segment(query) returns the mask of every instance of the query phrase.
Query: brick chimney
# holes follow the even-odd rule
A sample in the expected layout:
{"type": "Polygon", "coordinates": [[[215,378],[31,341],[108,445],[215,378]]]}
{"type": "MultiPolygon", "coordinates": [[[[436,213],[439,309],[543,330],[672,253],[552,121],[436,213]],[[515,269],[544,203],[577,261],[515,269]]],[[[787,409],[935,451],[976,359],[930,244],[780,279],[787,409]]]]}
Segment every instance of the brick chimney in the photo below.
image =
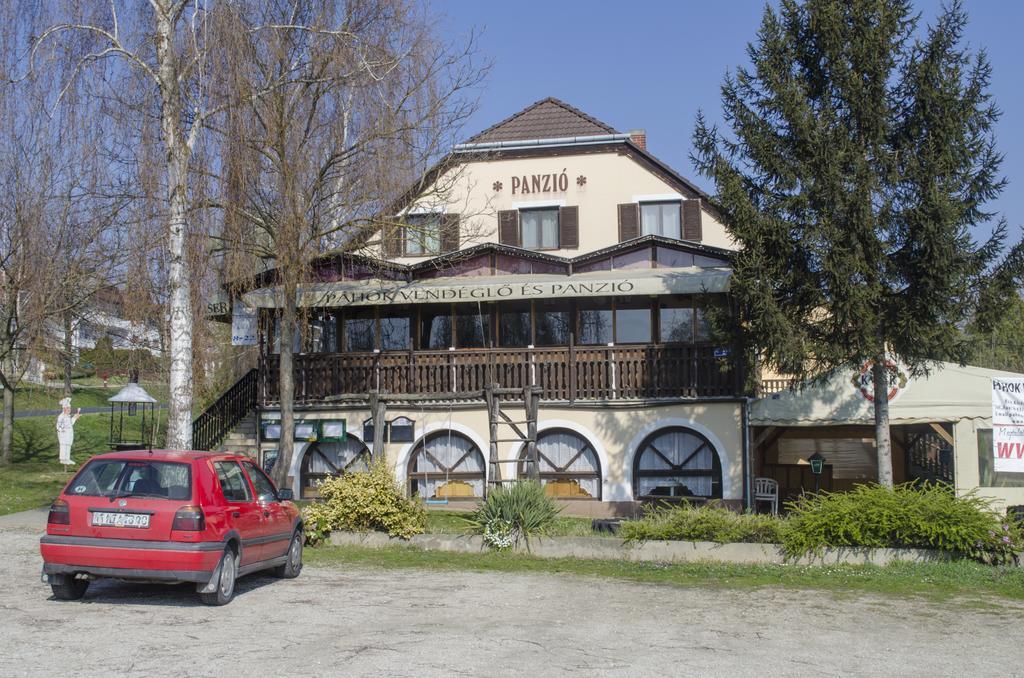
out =
{"type": "Polygon", "coordinates": [[[636,129],[638,130],[633,130],[628,133],[632,143],[641,149],[646,150],[646,139],[647,137],[645,129],[636,129]]]}

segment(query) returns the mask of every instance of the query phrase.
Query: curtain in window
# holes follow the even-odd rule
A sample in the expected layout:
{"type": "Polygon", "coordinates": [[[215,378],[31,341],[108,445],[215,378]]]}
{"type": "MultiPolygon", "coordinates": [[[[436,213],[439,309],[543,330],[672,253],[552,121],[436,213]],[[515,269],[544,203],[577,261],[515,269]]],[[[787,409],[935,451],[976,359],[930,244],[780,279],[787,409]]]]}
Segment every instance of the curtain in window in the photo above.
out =
{"type": "Polygon", "coordinates": [[[412,491],[425,498],[440,497],[483,496],[485,477],[484,457],[474,443],[460,434],[452,432],[444,432],[430,438],[418,446],[412,457],[409,469],[410,484],[412,491]]]}
{"type": "MultiPolygon", "coordinates": [[[[558,430],[542,433],[537,439],[537,448],[541,481],[545,484],[566,480],[578,482],[580,488],[590,496],[596,498],[600,496],[600,466],[595,452],[589,442],[581,436],[571,431],[558,430]],[[576,477],[544,477],[554,473],[578,473],[576,477]]],[[[528,453],[524,446],[523,455],[528,453]]]]}
{"type": "Polygon", "coordinates": [[[368,470],[369,453],[367,447],[361,442],[353,438],[349,438],[344,442],[318,443],[307,452],[308,458],[308,473],[321,475],[336,475],[343,472],[368,470]]]}
{"type": "Polygon", "coordinates": [[[428,307],[420,310],[420,349],[444,350],[452,346],[452,324],[450,307],[428,307]]]}
{"type": "MultiPolygon", "coordinates": [[[[637,496],[688,496],[711,497],[714,491],[713,482],[716,478],[715,469],[715,451],[702,437],[681,429],[670,429],[648,440],[639,453],[638,471],[654,471],[660,473],[655,476],[638,475],[636,480],[637,496]],[[675,475],[677,468],[689,471],[706,471],[699,475],[675,475]]],[[[720,482],[720,469],[716,480],[720,482]]]]}
{"type": "Polygon", "coordinates": [[[407,225],[405,229],[405,254],[412,256],[440,253],[440,226],[441,220],[440,215],[434,214],[412,215],[406,218],[407,225]]]}
{"type": "Polygon", "coordinates": [[[557,249],[559,245],[558,240],[558,209],[545,209],[543,210],[534,210],[522,211],[520,215],[522,238],[522,246],[527,249],[557,249]]]}

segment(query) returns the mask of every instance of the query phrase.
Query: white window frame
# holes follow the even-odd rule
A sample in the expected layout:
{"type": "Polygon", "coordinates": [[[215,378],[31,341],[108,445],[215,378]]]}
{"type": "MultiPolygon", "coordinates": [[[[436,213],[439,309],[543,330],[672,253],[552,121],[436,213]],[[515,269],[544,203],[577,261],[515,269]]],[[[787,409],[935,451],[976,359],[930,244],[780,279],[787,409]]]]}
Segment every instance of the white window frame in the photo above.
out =
{"type": "Polygon", "coordinates": [[[651,200],[639,203],[640,229],[640,235],[657,235],[674,239],[682,239],[682,217],[681,215],[682,205],[681,201],[669,200],[662,200],[658,201],[651,200]],[[666,235],[664,232],[664,213],[659,210],[659,223],[657,232],[653,232],[645,230],[644,207],[649,207],[656,206],[663,208],[670,205],[675,207],[677,215],[678,234],[672,235],[666,235]]]}
{"type": "Polygon", "coordinates": [[[523,248],[538,251],[551,251],[561,249],[560,234],[560,209],[557,207],[549,207],[526,208],[519,211],[520,233],[520,241],[523,248]],[[543,247],[543,232],[538,233],[537,244],[536,248],[526,245],[526,233],[524,215],[532,213],[540,213],[543,212],[550,212],[555,215],[554,230],[554,239],[555,245],[552,247],[543,247]]]}

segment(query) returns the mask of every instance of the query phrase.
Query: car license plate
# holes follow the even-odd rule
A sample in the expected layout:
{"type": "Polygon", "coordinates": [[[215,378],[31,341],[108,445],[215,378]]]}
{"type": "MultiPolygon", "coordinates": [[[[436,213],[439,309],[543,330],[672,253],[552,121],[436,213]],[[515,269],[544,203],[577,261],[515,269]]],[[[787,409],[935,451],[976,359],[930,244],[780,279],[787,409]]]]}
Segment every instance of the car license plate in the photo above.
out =
{"type": "Polygon", "coordinates": [[[92,526],[99,526],[141,528],[149,528],[150,516],[147,514],[103,512],[94,512],[92,515],[92,526]]]}

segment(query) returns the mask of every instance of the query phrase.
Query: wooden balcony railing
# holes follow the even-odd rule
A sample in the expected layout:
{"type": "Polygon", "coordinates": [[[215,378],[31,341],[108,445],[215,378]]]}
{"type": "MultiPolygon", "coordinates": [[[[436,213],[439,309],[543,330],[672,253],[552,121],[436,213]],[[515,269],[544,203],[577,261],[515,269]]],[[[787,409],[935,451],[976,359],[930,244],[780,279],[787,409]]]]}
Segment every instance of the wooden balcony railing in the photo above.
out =
{"type": "MultiPolygon", "coordinates": [[[[432,394],[478,391],[493,383],[505,388],[519,388],[529,385],[539,386],[543,399],[564,401],[625,399],[730,397],[742,394],[742,379],[728,358],[715,357],[713,346],[638,346],[495,349],[369,353],[304,354],[294,356],[296,404],[316,403],[337,395],[366,394],[372,390],[394,394],[432,394]]],[[[269,406],[279,401],[279,357],[264,356],[260,371],[261,401],[269,406]]]]}

